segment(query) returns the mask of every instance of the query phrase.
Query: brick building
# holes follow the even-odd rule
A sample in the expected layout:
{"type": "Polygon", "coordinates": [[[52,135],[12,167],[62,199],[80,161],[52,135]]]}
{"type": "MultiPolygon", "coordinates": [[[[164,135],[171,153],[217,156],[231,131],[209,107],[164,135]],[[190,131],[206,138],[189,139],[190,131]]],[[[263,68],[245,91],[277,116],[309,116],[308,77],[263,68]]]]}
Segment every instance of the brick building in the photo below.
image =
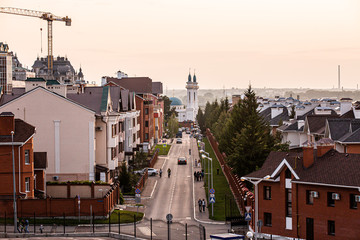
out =
{"type": "Polygon", "coordinates": [[[16,191],[16,195],[22,198],[34,198],[34,174],[33,141],[33,137],[35,133],[35,127],[19,119],[15,119],[13,113],[9,112],[2,112],[0,115],[0,157],[1,161],[0,176],[0,199],[13,199],[13,155],[15,162],[15,171],[16,191]],[[14,146],[14,153],[12,150],[12,146],[14,146]],[[13,133],[13,142],[12,139],[12,131],[13,133]]]}
{"type": "Polygon", "coordinates": [[[358,227],[360,223],[360,211],[358,207],[360,199],[360,154],[354,154],[340,153],[333,149],[333,145],[328,146],[304,147],[302,153],[286,152],[271,152],[261,168],[261,169],[245,176],[250,179],[257,180],[267,175],[272,177],[268,180],[264,180],[259,183],[259,219],[263,222],[262,233],[302,239],[359,239],[360,231],[358,227]]]}

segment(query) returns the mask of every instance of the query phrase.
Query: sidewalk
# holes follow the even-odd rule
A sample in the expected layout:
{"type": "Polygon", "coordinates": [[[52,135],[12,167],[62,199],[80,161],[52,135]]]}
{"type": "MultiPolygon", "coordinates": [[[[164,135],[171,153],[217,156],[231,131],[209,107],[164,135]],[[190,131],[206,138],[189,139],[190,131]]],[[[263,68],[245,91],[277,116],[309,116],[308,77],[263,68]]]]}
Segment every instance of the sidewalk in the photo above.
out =
{"type": "MultiPolygon", "coordinates": [[[[214,224],[226,224],[223,222],[217,221],[209,219],[209,214],[211,214],[211,205],[209,205],[209,208],[205,207],[205,212],[201,212],[199,211],[198,202],[199,199],[205,199],[206,205],[207,207],[208,203],[208,198],[207,200],[204,184],[204,179],[200,181],[196,181],[194,174],[192,176],[192,177],[194,184],[194,196],[195,220],[203,223],[214,224]]],[[[192,164],[193,174],[196,171],[196,172],[200,171],[201,173],[201,165],[199,166],[194,162],[200,159],[198,148],[197,145],[197,140],[194,138],[191,139],[191,148],[192,154],[191,158],[192,160],[191,164],[192,164]]],[[[208,176],[204,175],[204,178],[208,176]]]]}

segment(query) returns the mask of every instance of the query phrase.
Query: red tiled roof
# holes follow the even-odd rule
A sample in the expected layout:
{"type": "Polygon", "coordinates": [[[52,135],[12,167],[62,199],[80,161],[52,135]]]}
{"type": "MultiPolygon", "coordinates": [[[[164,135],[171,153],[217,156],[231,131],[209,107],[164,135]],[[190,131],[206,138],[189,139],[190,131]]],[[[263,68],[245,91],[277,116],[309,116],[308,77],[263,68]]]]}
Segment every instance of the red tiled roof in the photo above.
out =
{"type": "MultiPolygon", "coordinates": [[[[14,142],[18,142],[25,143],[35,132],[35,127],[27,123],[20,119],[15,119],[15,128],[13,140],[14,142]]],[[[0,143],[12,142],[11,136],[1,136],[0,139],[0,143]]]]}

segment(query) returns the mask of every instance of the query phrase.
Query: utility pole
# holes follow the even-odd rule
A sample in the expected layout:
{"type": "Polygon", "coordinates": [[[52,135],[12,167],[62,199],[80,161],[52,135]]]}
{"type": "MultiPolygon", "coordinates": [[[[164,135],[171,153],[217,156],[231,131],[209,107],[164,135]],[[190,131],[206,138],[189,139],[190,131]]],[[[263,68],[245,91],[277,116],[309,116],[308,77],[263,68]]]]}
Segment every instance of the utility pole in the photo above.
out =
{"type": "Polygon", "coordinates": [[[340,65],[338,65],[338,87],[339,91],[341,87],[340,84],[340,65]]]}
{"type": "Polygon", "coordinates": [[[14,150],[14,141],[13,139],[14,131],[11,131],[12,141],[12,155],[13,173],[13,199],[14,217],[14,233],[18,232],[17,231],[17,212],[16,195],[16,189],[15,172],[15,167],[14,150]]]}

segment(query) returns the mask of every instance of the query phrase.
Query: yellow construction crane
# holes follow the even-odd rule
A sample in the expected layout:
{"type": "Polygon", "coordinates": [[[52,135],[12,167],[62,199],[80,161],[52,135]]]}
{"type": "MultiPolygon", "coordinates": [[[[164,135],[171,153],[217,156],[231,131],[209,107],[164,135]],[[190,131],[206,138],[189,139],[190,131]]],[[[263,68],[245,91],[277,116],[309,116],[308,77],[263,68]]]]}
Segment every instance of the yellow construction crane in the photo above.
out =
{"type": "Polygon", "coordinates": [[[65,22],[66,26],[71,26],[71,20],[67,15],[66,17],[62,17],[56,16],[49,12],[45,12],[33,10],[24,9],[7,7],[0,7],[0,13],[4,13],[18,15],[40,18],[47,21],[48,23],[48,70],[51,75],[53,74],[53,43],[52,26],[52,22],[55,21],[61,21],[65,22]]]}

